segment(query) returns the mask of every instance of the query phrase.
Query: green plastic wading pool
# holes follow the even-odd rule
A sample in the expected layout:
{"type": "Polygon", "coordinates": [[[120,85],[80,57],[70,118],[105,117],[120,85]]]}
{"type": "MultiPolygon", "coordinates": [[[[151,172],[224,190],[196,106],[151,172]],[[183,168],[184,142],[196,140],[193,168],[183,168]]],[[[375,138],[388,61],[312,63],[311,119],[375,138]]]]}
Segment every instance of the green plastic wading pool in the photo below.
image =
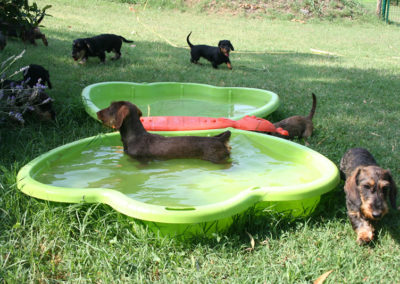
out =
{"type": "MultiPolygon", "coordinates": [[[[257,208],[256,212],[270,211],[285,212],[294,216],[305,216],[311,213],[319,202],[321,195],[335,188],[339,182],[338,168],[328,159],[315,151],[295,143],[263,134],[233,129],[229,129],[232,133],[230,143],[232,147],[231,162],[224,164],[214,164],[210,162],[196,159],[175,159],[163,161],[153,161],[144,165],[124,154],[118,132],[99,135],[74,142],[54,149],[36,158],[21,169],[17,177],[17,186],[23,192],[34,197],[51,201],[75,203],[105,203],[122,213],[140,220],[153,230],[173,236],[206,235],[227,229],[238,216],[248,209],[257,208]]],[[[184,135],[216,135],[225,129],[177,132],[159,132],[167,136],[184,135]]]]}
{"type": "Polygon", "coordinates": [[[192,116],[215,117],[223,117],[237,120],[247,115],[254,115],[258,117],[265,117],[277,109],[279,105],[279,98],[275,93],[261,89],[229,87],[217,87],[209,85],[192,83],[163,82],[155,83],[110,82],[109,82],[104,82],[86,86],[82,92],[82,97],[86,110],[90,116],[97,119],[96,112],[104,108],[109,106],[112,101],[126,100],[136,104],[142,112],[144,116],[192,116]]]}

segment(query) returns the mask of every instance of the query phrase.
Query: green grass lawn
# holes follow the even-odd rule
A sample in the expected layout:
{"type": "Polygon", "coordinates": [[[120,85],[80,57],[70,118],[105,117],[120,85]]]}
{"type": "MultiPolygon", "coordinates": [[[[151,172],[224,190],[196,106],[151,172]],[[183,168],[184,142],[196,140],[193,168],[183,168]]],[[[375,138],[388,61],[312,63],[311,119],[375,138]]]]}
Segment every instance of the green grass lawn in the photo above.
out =
{"type": "Polygon", "coordinates": [[[25,45],[18,40],[9,40],[6,48],[0,53],[1,61],[26,49],[26,55],[15,64],[15,69],[31,63],[41,64],[49,70],[53,87],[48,93],[55,99],[56,121],[52,123],[30,122],[23,128],[11,126],[0,128],[0,283],[56,283],[60,282],[87,283],[193,282],[260,283],[308,283],[327,271],[332,270],[325,283],[399,283],[400,213],[391,211],[375,228],[379,238],[370,246],[361,247],[356,244],[356,237],[346,216],[342,182],[335,191],[324,196],[315,213],[306,219],[289,220],[270,215],[245,221],[225,235],[183,242],[154,234],[130,218],[115,211],[106,205],[62,204],[35,199],[20,192],[16,186],[16,175],[19,169],[35,157],[56,147],[78,139],[109,131],[85,113],[80,97],[81,91],[86,85],[103,81],[155,82],[160,81],[195,82],[221,86],[253,87],[271,90],[279,95],[282,105],[268,119],[274,122],[291,115],[308,114],[311,106],[311,92],[317,93],[318,103],[314,121],[315,132],[308,141],[309,147],[321,153],[337,164],[345,151],[352,147],[367,147],[384,168],[390,168],[396,182],[400,184],[399,151],[400,130],[398,123],[400,104],[400,41],[398,27],[375,21],[296,22],[216,15],[136,7],[136,14],[129,10],[129,5],[97,0],[80,1],[40,0],[38,6],[53,5],[48,11],[53,17],[45,17],[42,30],[49,39],[49,47],[25,45]],[[102,66],[97,58],[89,58],[86,65],[76,64],[71,57],[72,40],[101,33],[115,33],[135,41],[136,48],[124,43],[121,59],[115,62],[108,60],[102,66]],[[221,39],[230,39],[236,50],[231,56],[233,71],[222,66],[216,71],[205,61],[201,67],[190,63],[185,38],[191,30],[191,43],[215,45],[221,39]],[[246,231],[255,238],[255,249],[249,252],[250,239],[246,231]],[[314,53],[312,49],[330,52],[337,56],[314,53]]]}

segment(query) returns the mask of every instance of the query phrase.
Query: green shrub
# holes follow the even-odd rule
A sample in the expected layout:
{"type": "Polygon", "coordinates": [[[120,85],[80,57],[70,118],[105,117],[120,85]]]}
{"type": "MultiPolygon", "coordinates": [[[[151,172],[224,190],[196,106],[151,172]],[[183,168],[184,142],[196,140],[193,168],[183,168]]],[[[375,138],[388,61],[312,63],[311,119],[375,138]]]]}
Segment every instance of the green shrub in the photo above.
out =
{"type": "Polygon", "coordinates": [[[46,10],[52,6],[48,5],[40,9],[34,1],[30,6],[28,0],[1,0],[0,5],[0,16],[1,24],[0,26],[3,31],[7,28],[8,25],[11,25],[17,29],[17,34],[23,30],[28,30],[33,28],[39,26],[41,19],[46,15],[46,10]]]}

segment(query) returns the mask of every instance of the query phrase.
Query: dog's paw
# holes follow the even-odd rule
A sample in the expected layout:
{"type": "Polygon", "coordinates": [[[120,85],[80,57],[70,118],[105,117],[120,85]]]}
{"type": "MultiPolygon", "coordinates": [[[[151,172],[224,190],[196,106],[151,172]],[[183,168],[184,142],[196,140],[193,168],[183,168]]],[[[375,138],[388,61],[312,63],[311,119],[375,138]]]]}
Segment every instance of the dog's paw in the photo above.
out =
{"type": "Polygon", "coordinates": [[[370,229],[372,228],[362,228],[357,231],[357,242],[360,246],[361,245],[367,244],[373,240],[374,236],[373,230],[370,229]]]}

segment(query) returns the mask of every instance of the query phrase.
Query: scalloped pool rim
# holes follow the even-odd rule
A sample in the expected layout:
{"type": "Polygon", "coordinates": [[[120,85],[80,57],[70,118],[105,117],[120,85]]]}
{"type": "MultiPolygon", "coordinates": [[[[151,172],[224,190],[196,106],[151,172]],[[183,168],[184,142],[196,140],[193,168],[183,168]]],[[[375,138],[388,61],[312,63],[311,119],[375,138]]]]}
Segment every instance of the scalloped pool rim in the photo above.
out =
{"type": "MultiPolygon", "coordinates": [[[[213,221],[238,214],[259,203],[271,201],[300,201],[317,197],[335,188],[339,182],[339,173],[335,164],[319,153],[302,145],[272,136],[235,129],[227,128],[235,134],[254,135],[267,140],[272,145],[283,144],[288,147],[293,147],[297,150],[302,151],[311,157],[314,163],[318,163],[320,169],[324,173],[322,177],[309,183],[298,186],[272,187],[249,187],[231,198],[224,201],[208,205],[189,207],[176,207],[147,204],[133,199],[116,190],[103,188],[72,188],[58,187],[40,183],[34,179],[35,173],[43,163],[47,163],[60,153],[85,143],[90,143],[96,139],[111,139],[115,136],[119,136],[119,132],[104,134],[82,139],[56,148],[36,158],[24,166],[17,175],[17,187],[26,194],[38,198],[51,201],[74,203],[106,203],[117,211],[129,216],[146,221],[176,224],[196,223],[213,221]]],[[[153,132],[165,135],[172,136],[181,135],[214,135],[221,132],[221,128],[216,130],[153,132]]]]}
{"type": "MultiPolygon", "coordinates": [[[[233,120],[238,120],[242,118],[247,115],[252,116],[261,117],[265,117],[272,113],[279,107],[280,103],[279,96],[275,93],[267,90],[255,88],[241,87],[222,87],[206,84],[195,83],[175,82],[164,82],[142,83],[119,81],[110,81],[108,82],[103,82],[92,84],[87,86],[83,89],[81,94],[83,103],[86,111],[92,118],[98,120],[97,113],[100,109],[92,100],[90,96],[92,89],[100,86],[116,84],[126,84],[134,86],[144,86],[150,88],[155,86],[166,85],[195,86],[205,88],[223,89],[232,90],[245,90],[256,91],[264,95],[269,97],[268,103],[256,109],[245,114],[241,115],[234,116],[229,118],[233,120]]],[[[118,100],[117,96],[114,100],[118,100]]]]}

